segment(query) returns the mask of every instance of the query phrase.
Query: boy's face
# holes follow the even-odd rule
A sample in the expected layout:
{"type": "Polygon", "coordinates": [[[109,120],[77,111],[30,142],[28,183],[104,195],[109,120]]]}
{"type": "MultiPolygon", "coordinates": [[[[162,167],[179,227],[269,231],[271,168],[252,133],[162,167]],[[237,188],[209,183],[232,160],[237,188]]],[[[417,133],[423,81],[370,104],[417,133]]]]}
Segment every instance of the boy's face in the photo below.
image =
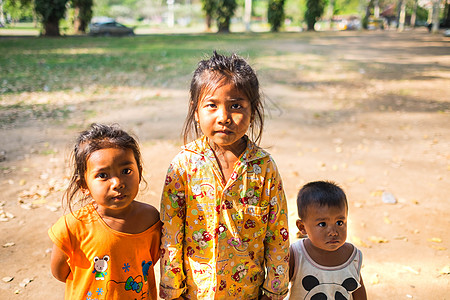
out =
{"type": "Polygon", "coordinates": [[[341,207],[333,207],[313,205],[308,207],[306,213],[306,217],[297,221],[296,225],[302,234],[307,234],[313,246],[326,251],[334,251],[340,248],[345,243],[347,235],[347,209],[345,205],[341,207]]]}

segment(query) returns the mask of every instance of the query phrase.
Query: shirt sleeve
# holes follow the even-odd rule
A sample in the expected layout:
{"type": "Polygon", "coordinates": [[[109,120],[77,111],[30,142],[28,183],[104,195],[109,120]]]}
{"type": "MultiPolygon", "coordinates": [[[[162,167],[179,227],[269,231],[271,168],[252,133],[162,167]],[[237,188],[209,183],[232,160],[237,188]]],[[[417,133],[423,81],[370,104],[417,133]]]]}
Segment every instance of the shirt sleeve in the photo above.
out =
{"type": "Polygon", "coordinates": [[[263,293],[272,299],[284,299],[287,295],[289,283],[289,243],[288,222],[287,218],[288,214],[286,200],[282,184],[281,178],[276,168],[275,163],[271,168],[273,173],[266,177],[271,181],[267,184],[270,205],[268,227],[264,243],[265,245],[265,258],[267,271],[266,278],[262,287],[263,293]]]}
{"type": "Polygon", "coordinates": [[[164,299],[173,299],[181,296],[185,290],[185,274],[183,266],[183,250],[184,232],[186,208],[185,193],[185,189],[186,175],[184,170],[177,162],[177,157],[171,164],[167,173],[161,201],[161,219],[163,223],[162,229],[160,270],[161,274],[160,287],[160,297],[164,299]]]}
{"type": "Polygon", "coordinates": [[[59,218],[57,222],[48,230],[48,234],[53,243],[59,248],[69,257],[71,256],[72,249],[70,241],[70,236],[67,223],[66,220],[66,216],[64,216],[59,218]]]}
{"type": "Polygon", "coordinates": [[[161,252],[160,249],[160,245],[161,231],[162,223],[163,222],[159,221],[154,225],[155,227],[153,231],[152,229],[152,235],[150,249],[150,254],[154,264],[159,260],[161,252]]]}
{"type": "Polygon", "coordinates": [[[70,232],[67,218],[71,216],[70,214],[65,216],[60,217],[56,223],[48,230],[48,234],[53,243],[65,253],[68,258],[67,262],[69,266],[72,266],[73,258],[73,247],[71,241],[71,234],[70,232]]]}

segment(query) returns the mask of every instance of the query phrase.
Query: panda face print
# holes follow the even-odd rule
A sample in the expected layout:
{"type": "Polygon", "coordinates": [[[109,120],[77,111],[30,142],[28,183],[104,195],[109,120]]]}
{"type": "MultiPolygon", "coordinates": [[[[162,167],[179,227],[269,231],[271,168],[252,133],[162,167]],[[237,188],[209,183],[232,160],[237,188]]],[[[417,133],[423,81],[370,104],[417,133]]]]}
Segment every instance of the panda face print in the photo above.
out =
{"type": "Polygon", "coordinates": [[[308,292],[304,300],[345,300],[350,299],[350,294],[358,288],[358,282],[353,278],[348,278],[344,280],[342,284],[332,283],[320,283],[318,279],[315,276],[309,275],[302,279],[302,285],[308,292]]]}

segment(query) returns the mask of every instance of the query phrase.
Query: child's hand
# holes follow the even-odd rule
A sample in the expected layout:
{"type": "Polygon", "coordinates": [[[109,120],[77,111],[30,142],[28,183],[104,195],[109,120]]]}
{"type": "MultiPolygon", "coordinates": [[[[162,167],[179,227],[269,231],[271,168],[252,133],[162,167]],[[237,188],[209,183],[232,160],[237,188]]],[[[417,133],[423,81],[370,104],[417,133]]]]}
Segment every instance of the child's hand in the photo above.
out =
{"type": "Polygon", "coordinates": [[[270,299],[267,295],[263,295],[258,299],[261,300],[270,300],[270,299]]]}

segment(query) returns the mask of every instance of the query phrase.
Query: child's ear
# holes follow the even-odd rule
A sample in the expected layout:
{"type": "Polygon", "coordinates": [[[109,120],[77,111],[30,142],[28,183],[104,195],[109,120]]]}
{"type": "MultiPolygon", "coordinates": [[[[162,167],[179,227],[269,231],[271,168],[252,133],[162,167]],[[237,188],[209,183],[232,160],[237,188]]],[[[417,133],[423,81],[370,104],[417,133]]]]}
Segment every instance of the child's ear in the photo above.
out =
{"type": "Polygon", "coordinates": [[[83,194],[88,195],[90,194],[89,190],[86,185],[85,187],[85,182],[80,179],[78,179],[77,178],[76,183],[83,194]]]}
{"type": "Polygon", "coordinates": [[[303,235],[307,235],[307,234],[303,221],[300,219],[299,218],[296,222],[296,225],[299,230],[303,235]]]}

